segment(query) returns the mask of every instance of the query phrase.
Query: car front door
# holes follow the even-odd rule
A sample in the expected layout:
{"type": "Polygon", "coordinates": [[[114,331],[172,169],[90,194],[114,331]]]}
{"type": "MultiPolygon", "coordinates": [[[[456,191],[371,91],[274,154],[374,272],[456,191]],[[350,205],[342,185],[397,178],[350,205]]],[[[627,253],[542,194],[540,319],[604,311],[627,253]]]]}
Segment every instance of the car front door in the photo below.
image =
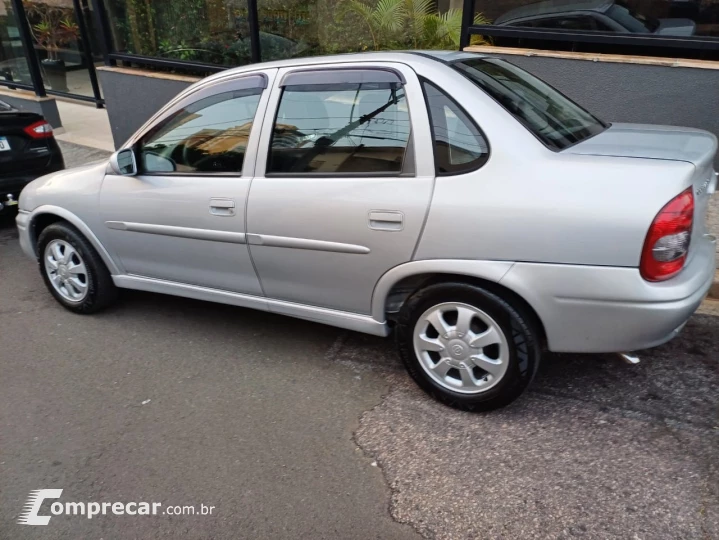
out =
{"type": "Polygon", "coordinates": [[[434,177],[430,128],[422,91],[415,73],[404,64],[350,64],[279,70],[270,100],[248,202],[248,243],[267,298],[363,314],[370,314],[372,291],[377,281],[388,269],[412,259],[431,199],[434,177]]]}
{"type": "Polygon", "coordinates": [[[277,70],[263,70],[200,88],[170,108],[133,145],[138,163],[138,175],[132,176],[106,175],[101,191],[100,208],[110,248],[119,259],[127,274],[261,296],[262,292],[248,252],[245,235],[245,207],[261,126],[269,95],[268,86],[273,80],[277,70]]]}

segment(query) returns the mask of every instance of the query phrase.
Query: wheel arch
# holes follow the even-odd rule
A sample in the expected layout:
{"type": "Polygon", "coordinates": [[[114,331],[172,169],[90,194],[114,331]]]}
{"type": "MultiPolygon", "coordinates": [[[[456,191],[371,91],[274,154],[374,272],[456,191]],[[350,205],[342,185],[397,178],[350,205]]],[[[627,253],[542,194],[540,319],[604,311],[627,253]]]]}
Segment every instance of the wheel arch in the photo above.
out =
{"type": "Polygon", "coordinates": [[[507,261],[434,260],[415,261],[394,267],[382,276],[375,287],[372,300],[372,315],[375,320],[383,322],[391,318],[392,314],[397,312],[408,298],[419,289],[442,282],[460,282],[478,286],[512,301],[528,315],[541,334],[542,341],[546,343],[546,333],[544,324],[537,310],[517,292],[501,284],[501,280],[515,263],[507,261]]]}
{"type": "Polygon", "coordinates": [[[37,243],[39,236],[43,230],[53,223],[64,222],[68,223],[74,227],[91,243],[102,259],[111,274],[116,275],[123,273],[102,244],[86,223],[73,213],[63,208],[50,205],[43,205],[32,211],[29,221],[29,231],[32,248],[37,258],[39,255],[37,248],[37,243]]]}

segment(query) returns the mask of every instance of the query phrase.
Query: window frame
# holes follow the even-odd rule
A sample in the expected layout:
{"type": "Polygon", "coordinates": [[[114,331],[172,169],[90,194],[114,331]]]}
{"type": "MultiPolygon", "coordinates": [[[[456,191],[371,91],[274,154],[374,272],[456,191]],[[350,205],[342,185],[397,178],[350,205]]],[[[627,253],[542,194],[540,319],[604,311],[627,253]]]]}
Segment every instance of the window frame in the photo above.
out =
{"type": "MultiPolygon", "coordinates": [[[[139,166],[141,162],[141,156],[140,143],[153,131],[160,128],[174,117],[177,112],[204,99],[230,92],[257,89],[259,98],[248,140],[248,144],[241,171],[220,171],[216,172],[206,171],[180,172],[147,172],[139,168],[137,176],[148,177],[251,177],[253,174],[245,174],[247,159],[249,152],[255,152],[250,141],[254,138],[258,138],[263,118],[259,117],[259,112],[265,109],[269,83],[268,74],[261,72],[253,72],[241,74],[228,80],[222,79],[210,84],[201,86],[173,100],[146,126],[133,137],[129,146],[133,150],[139,166]],[[257,79],[256,84],[250,84],[252,79],[257,79]]],[[[254,158],[252,161],[254,169],[254,158]]]]}
{"type": "Polygon", "coordinates": [[[429,121],[432,148],[433,152],[434,169],[436,177],[455,176],[472,173],[484,167],[489,161],[491,157],[491,143],[485,132],[481,128],[476,121],[462,105],[455,99],[440,85],[424,76],[418,76],[429,121]],[[477,164],[462,170],[456,171],[439,171],[438,165],[437,150],[435,143],[435,131],[428,97],[424,85],[428,83],[436,88],[465,115],[477,130],[480,135],[485,141],[487,148],[484,159],[479,161],[477,164]]]}
{"type": "Polygon", "coordinates": [[[279,94],[274,105],[274,112],[267,127],[269,134],[265,150],[264,169],[263,177],[270,178],[413,178],[417,176],[415,157],[416,148],[415,133],[415,122],[413,118],[406,78],[402,72],[390,66],[369,66],[361,65],[353,66],[324,64],[326,65],[303,66],[292,69],[279,77],[275,89],[279,94]],[[405,102],[407,107],[410,124],[410,129],[401,170],[397,172],[301,172],[270,172],[269,168],[275,127],[282,102],[282,98],[288,85],[286,81],[294,76],[308,76],[327,77],[331,82],[320,79],[315,83],[304,82],[303,85],[315,85],[333,84],[332,75],[336,72],[348,72],[346,71],[367,72],[379,72],[384,79],[391,73],[397,78],[397,82],[405,92],[405,102]]]}

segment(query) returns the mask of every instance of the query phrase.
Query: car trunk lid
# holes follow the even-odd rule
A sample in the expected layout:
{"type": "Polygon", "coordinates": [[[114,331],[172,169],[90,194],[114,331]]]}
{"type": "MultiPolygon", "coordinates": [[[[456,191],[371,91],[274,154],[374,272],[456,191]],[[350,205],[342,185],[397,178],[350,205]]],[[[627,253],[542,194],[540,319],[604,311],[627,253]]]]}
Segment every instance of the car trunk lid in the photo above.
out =
{"type": "MultiPolygon", "coordinates": [[[[703,241],[707,232],[706,218],[709,200],[717,187],[717,179],[713,164],[717,150],[717,138],[712,134],[702,130],[680,127],[616,123],[601,133],[565,150],[565,153],[575,154],[637,158],[688,162],[695,166],[694,174],[688,179],[685,188],[692,187],[695,201],[694,220],[692,239],[693,247],[703,241]]],[[[690,246],[689,258],[693,251],[690,246]]]]}

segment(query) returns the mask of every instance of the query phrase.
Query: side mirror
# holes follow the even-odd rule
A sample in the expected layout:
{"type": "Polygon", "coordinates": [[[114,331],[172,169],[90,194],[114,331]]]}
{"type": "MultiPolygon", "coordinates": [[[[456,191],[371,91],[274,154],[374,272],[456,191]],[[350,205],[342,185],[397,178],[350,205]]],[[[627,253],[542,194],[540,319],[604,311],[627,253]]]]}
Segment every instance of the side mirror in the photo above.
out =
{"type": "Polygon", "coordinates": [[[138,170],[134,150],[127,148],[118,151],[113,154],[110,159],[110,163],[111,167],[116,174],[124,176],[133,176],[137,174],[138,170]]]}

